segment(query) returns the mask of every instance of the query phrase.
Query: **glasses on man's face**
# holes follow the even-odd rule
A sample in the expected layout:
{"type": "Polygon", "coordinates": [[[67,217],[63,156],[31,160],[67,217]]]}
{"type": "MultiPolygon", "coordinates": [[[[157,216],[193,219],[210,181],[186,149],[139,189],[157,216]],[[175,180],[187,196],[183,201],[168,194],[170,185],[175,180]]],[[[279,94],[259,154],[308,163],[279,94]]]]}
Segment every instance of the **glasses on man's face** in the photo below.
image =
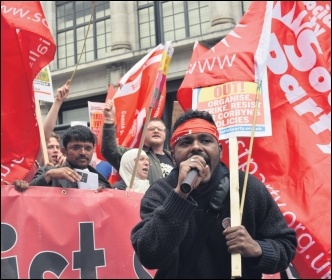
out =
{"type": "Polygon", "coordinates": [[[147,128],[149,132],[150,131],[155,131],[156,129],[160,132],[165,131],[165,127],[162,127],[152,126],[147,128]]]}
{"type": "Polygon", "coordinates": [[[78,151],[82,150],[82,147],[85,151],[90,152],[93,150],[93,146],[89,145],[81,146],[83,145],[74,145],[68,148],[74,151],[78,151]]]}

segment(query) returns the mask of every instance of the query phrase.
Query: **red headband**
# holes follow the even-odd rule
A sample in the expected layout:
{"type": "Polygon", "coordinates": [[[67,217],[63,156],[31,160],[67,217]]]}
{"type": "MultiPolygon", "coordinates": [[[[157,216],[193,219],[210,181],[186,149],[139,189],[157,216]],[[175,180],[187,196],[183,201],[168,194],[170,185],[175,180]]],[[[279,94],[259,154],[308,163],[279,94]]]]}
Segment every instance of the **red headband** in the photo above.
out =
{"type": "Polygon", "coordinates": [[[194,118],[196,119],[191,119],[180,125],[174,132],[170,141],[172,149],[174,149],[174,147],[177,142],[181,137],[189,134],[202,133],[206,133],[211,134],[218,142],[219,140],[219,134],[217,128],[212,124],[206,120],[199,118],[194,118]]]}

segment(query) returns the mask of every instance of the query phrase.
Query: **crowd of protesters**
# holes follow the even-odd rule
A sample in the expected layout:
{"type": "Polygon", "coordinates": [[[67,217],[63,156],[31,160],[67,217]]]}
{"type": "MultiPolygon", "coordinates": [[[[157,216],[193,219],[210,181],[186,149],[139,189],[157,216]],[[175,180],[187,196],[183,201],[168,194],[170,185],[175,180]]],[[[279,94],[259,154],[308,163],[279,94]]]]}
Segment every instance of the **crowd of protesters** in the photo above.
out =
{"type": "MultiPolygon", "coordinates": [[[[222,161],[222,147],[219,143],[219,133],[211,115],[206,111],[188,110],[175,121],[170,142],[172,151],[165,150],[166,128],[162,119],[151,119],[148,124],[143,149],[129,148],[118,145],[116,140],[115,109],[113,100],[108,100],[105,104],[101,152],[110,165],[120,171],[121,179],[112,186],[104,176],[91,165],[97,142],[97,138],[88,127],[80,125],[70,127],[64,134],[62,148],[60,139],[50,131],[55,127],[55,116],[69,92],[69,80],[57,93],[56,104],[44,124],[49,158],[49,162],[42,161],[30,182],[26,180],[18,180],[13,183],[18,191],[25,191],[30,186],[43,186],[69,188],[78,188],[85,172],[97,174],[98,180],[96,190],[108,189],[130,190],[143,193],[140,209],[140,220],[131,231],[131,239],[132,245],[141,263],[148,269],[158,269],[155,278],[168,279],[198,278],[205,279],[231,279],[231,254],[240,254],[243,262],[242,277],[248,279],[259,279],[264,274],[273,274],[284,271],[295,257],[297,242],[295,231],[288,226],[279,208],[264,184],[252,175],[248,176],[248,185],[242,225],[232,226],[225,222],[230,216],[230,176],[228,167],[222,161]],[[194,169],[194,179],[189,183],[184,183],[194,169]]],[[[240,197],[242,196],[245,173],[239,170],[240,197]]]]}

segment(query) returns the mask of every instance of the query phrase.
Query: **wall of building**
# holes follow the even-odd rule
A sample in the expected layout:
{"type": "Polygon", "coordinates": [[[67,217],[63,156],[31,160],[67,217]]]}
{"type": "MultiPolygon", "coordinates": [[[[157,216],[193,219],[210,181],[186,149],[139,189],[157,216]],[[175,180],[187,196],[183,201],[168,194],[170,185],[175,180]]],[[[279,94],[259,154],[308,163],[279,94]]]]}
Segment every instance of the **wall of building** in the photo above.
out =
{"type": "MultiPolygon", "coordinates": [[[[150,50],[142,50],[138,49],[137,18],[137,1],[111,1],[111,7],[112,37],[114,41],[112,44],[112,49],[107,58],[87,63],[79,64],[75,72],[71,85],[69,96],[61,109],[75,108],[79,101],[86,100],[93,97],[100,96],[100,100],[105,100],[106,94],[110,83],[116,86],[119,79],[138,61],[150,50]]],[[[173,101],[167,103],[170,104],[176,99],[176,92],[184,77],[192,52],[195,41],[203,42],[211,47],[231,31],[242,16],[242,6],[241,1],[230,1],[226,2],[214,1],[209,1],[210,21],[210,25],[209,33],[196,37],[188,38],[184,40],[173,42],[174,52],[169,69],[167,80],[167,97],[173,101]]],[[[72,76],[76,66],[69,67],[65,69],[57,69],[56,58],[50,65],[54,91],[61,86],[72,76]]],[[[55,1],[41,1],[46,18],[54,38],[56,39],[56,10],[55,1]]],[[[51,104],[49,103],[41,103],[42,115],[46,116],[51,104]]],[[[173,112],[166,113],[168,121],[167,125],[171,127],[173,112]]],[[[173,111],[173,105],[168,105],[164,110],[173,111]]],[[[182,111],[176,105],[176,112],[182,111]]],[[[58,123],[63,125],[68,123],[58,123]]]]}

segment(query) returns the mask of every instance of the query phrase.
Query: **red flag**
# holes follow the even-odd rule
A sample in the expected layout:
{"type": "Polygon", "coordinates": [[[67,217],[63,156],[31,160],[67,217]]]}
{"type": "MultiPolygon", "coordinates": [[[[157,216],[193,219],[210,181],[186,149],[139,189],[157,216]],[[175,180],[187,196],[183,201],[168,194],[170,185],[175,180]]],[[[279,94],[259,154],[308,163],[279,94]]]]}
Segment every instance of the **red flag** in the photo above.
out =
{"type": "MultiPolygon", "coordinates": [[[[117,140],[120,145],[128,147],[138,147],[142,128],[149,109],[151,100],[156,86],[158,72],[162,59],[164,48],[162,44],[161,44],[151,51],[130,69],[119,81],[119,88],[114,97],[114,102],[116,109],[117,133],[117,140]]],[[[152,109],[151,117],[161,117],[163,112],[165,102],[166,90],[166,86],[164,86],[157,107],[152,109]]]]}
{"type": "MultiPolygon", "coordinates": [[[[267,38],[261,38],[263,28],[267,28],[262,24],[271,21],[271,11],[267,9],[267,5],[271,6],[272,3],[259,2],[254,5],[250,6],[244,17],[240,21],[233,31],[212,48],[202,55],[196,54],[191,59],[190,64],[183,81],[177,93],[177,99],[184,110],[189,110],[192,106],[191,97],[193,88],[199,88],[223,84],[232,81],[241,81],[256,82],[262,75],[261,64],[261,60],[267,58],[267,48],[268,50],[267,38]],[[239,43],[240,38],[246,38],[246,44],[239,43]],[[231,73],[237,72],[235,76],[231,73]],[[198,59],[194,58],[199,55],[198,59]]],[[[198,51],[202,52],[202,50],[195,48],[194,53],[198,51]]],[[[267,33],[263,33],[265,37],[267,33]]]]}
{"type": "MultiPolygon", "coordinates": [[[[127,147],[138,147],[142,132],[143,125],[149,109],[152,108],[151,116],[159,118],[162,116],[166,97],[166,76],[171,55],[173,54],[173,50],[170,46],[170,42],[167,41],[166,48],[161,44],[151,51],[131,68],[119,81],[119,87],[116,93],[114,93],[113,85],[109,90],[106,100],[113,98],[116,109],[116,114],[115,119],[117,140],[118,144],[127,147]]],[[[112,185],[121,178],[117,171],[113,167],[109,181],[112,185]]],[[[99,147],[97,154],[102,152],[99,147]]],[[[103,135],[100,135],[100,144],[103,135]]]]}
{"type": "Polygon", "coordinates": [[[23,179],[33,165],[39,151],[40,140],[35,111],[33,84],[33,80],[38,72],[46,65],[53,60],[56,47],[49,29],[48,28],[41,5],[39,1],[1,1],[1,35],[3,43],[1,49],[1,61],[2,65],[1,78],[1,171],[1,182],[5,181],[12,182],[16,179],[23,179]]]}
{"type": "MultiPolygon", "coordinates": [[[[255,81],[255,68],[252,64],[257,56],[248,53],[248,46],[259,48],[258,40],[264,36],[263,32],[269,31],[269,51],[266,63],[269,83],[269,94],[272,123],[272,137],[255,138],[249,172],[263,181],[273,196],[289,225],[296,230],[298,238],[297,254],[293,262],[294,267],[301,278],[330,278],[331,262],[331,144],[331,112],[330,95],[331,89],[330,66],[330,2],[326,1],[285,1],[273,2],[271,28],[267,29],[264,22],[259,20],[263,18],[267,11],[261,9],[265,2],[254,1],[236,28],[212,49],[192,63],[178,93],[179,104],[186,110],[191,108],[191,98],[189,103],[184,100],[184,96],[195,87],[204,87],[236,80],[255,81]],[[242,55],[228,53],[229,48],[235,52],[237,47],[242,55]]],[[[250,138],[238,138],[239,148],[239,167],[245,172],[250,138]]],[[[223,161],[228,162],[228,141],[224,141],[223,161]]]]}

